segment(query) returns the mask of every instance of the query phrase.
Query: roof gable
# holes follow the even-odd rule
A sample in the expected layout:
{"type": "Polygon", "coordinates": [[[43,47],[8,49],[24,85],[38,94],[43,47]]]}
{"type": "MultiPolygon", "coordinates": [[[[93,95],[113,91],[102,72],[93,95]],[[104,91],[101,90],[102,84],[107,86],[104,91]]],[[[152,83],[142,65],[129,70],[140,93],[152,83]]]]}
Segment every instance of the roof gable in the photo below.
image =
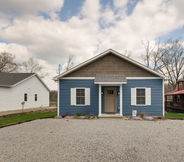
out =
{"type": "Polygon", "coordinates": [[[117,52],[111,49],[108,50],[86,61],[59,75],[53,78],[56,80],[62,77],[94,77],[98,74],[110,74],[108,73],[115,74],[123,74],[127,77],[160,77],[164,78],[164,76],[141,64],[117,52]]]}
{"type": "Polygon", "coordinates": [[[12,86],[26,79],[27,78],[32,76],[36,74],[32,73],[0,73],[0,86],[8,86],[6,87],[12,86]]]}
{"type": "Polygon", "coordinates": [[[0,73],[0,87],[13,87],[21,83],[22,82],[23,82],[34,76],[38,78],[38,81],[39,79],[41,83],[45,86],[48,91],[50,91],[50,89],[48,87],[38,75],[34,73],[0,73]]]}

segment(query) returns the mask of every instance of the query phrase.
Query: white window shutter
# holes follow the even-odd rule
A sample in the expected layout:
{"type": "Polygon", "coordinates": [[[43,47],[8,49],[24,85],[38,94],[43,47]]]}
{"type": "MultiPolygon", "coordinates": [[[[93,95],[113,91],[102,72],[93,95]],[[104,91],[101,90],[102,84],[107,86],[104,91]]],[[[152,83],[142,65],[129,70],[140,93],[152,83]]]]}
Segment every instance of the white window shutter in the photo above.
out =
{"type": "Polygon", "coordinates": [[[90,105],[90,88],[85,88],[85,105],[90,105]]]}
{"type": "Polygon", "coordinates": [[[76,105],[76,88],[71,88],[71,95],[70,93],[71,97],[71,105],[76,105]]]}
{"type": "Polygon", "coordinates": [[[146,88],[146,105],[151,105],[151,88],[146,88]]]}
{"type": "Polygon", "coordinates": [[[136,105],[136,88],[131,88],[131,105],[136,105]]]}

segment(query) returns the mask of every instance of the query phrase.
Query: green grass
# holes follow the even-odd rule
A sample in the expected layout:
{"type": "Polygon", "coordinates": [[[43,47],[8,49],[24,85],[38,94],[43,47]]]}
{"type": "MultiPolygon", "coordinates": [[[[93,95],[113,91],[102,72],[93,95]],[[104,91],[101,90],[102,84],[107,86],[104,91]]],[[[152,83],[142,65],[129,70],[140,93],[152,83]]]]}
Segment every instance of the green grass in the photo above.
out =
{"type": "Polygon", "coordinates": [[[33,120],[38,119],[47,118],[51,118],[56,116],[57,114],[57,112],[55,111],[51,112],[43,112],[45,113],[37,112],[29,114],[21,114],[13,115],[5,116],[2,118],[0,118],[0,127],[3,126],[7,125],[12,124],[20,123],[33,120]]]}
{"type": "Polygon", "coordinates": [[[184,119],[184,113],[177,113],[171,112],[167,112],[165,116],[167,118],[171,118],[180,119],[184,119]]]}

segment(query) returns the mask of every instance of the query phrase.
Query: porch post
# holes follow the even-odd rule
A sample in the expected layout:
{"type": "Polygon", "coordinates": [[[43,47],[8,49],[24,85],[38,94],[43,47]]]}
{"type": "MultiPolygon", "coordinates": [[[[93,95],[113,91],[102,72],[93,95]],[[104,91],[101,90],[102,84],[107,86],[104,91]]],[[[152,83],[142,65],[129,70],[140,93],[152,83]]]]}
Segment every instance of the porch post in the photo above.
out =
{"type": "Polygon", "coordinates": [[[122,92],[122,83],[120,86],[120,116],[123,116],[123,114],[122,111],[123,113],[122,108],[122,101],[123,97],[122,92]]]}
{"type": "Polygon", "coordinates": [[[57,97],[57,116],[60,116],[60,109],[59,111],[60,107],[60,94],[59,96],[60,92],[60,80],[58,78],[57,85],[58,92],[57,97]]]}
{"type": "Polygon", "coordinates": [[[99,112],[98,116],[101,116],[101,85],[99,83],[99,112]]]}

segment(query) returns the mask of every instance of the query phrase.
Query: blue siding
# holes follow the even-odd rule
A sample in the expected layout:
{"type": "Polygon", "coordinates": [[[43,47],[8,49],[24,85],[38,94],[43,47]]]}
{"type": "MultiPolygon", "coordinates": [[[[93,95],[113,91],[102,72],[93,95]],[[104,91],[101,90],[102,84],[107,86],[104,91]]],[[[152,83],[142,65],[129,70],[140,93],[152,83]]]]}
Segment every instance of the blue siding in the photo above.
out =
{"type": "Polygon", "coordinates": [[[131,116],[132,114],[132,110],[137,110],[138,114],[140,112],[143,112],[149,115],[156,116],[162,116],[163,114],[163,95],[162,97],[163,92],[162,83],[162,79],[147,79],[143,80],[127,80],[127,84],[123,85],[123,115],[126,116],[131,116]],[[142,87],[151,88],[151,105],[145,106],[132,106],[131,103],[131,88],[135,88],[136,87],[142,87]]]}
{"type": "Polygon", "coordinates": [[[81,80],[77,79],[74,80],[70,79],[62,79],[64,80],[60,80],[60,105],[59,109],[60,111],[60,115],[65,115],[63,114],[68,113],[72,115],[76,115],[76,113],[82,113],[87,112],[91,114],[89,115],[98,115],[98,85],[94,84],[94,80],[92,79],[81,80]],[[70,100],[70,90],[71,88],[75,88],[78,87],[90,88],[90,105],[86,106],[77,106],[71,105],[70,100]]]}
{"type": "MultiPolygon", "coordinates": [[[[127,80],[127,84],[123,84],[123,115],[126,116],[131,116],[132,114],[132,110],[137,110],[139,114],[141,111],[153,116],[162,116],[163,114],[163,96],[162,79],[149,79],[141,80],[143,79],[132,80],[128,79],[130,80],[127,80]],[[151,88],[151,105],[149,106],[132,106],[131,103],[131,88],[135,88],[136,87],[140,87],[151,88]]],[[[91,116],[92,115],[98,115],[98,108],[99,104],[98,99],[98,84],[94,84],[94,80],[92,79],[64,79],[60,80],[60,115],[63,115],[67,113],[74,115],[79,112],[81,113],[85,112],[89,112],[91,116]],[[75,106],[70,104],[70,90],[71,88],[75,88],[78,87],[90,88],[90,105],[86,106],[75,106]]],[[[116,105],[117,109],[116,113],[119,113],[119,109],[118,109],[120,101],[119,95],[116,96],[117,103],[116,105]]],[[[104,113],[104,95],[102,95],[102,113],[104,113]]],[[[117,86],[117,91],[119,91],[119,86],[117,86]]],[[[101,90],[104,91],[104,85],[101,90]]]]}

